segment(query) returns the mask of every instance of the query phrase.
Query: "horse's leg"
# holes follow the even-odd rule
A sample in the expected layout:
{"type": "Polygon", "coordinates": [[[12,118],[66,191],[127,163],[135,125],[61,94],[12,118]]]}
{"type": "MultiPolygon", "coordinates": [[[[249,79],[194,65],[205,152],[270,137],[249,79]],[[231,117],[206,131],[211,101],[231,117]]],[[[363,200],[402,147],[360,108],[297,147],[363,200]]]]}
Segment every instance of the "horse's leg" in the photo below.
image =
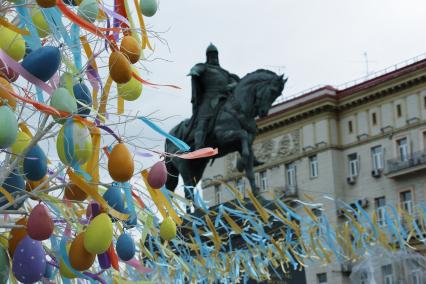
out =
{"type": "Polygon", "coordinates": [[[255,182],[254,165],[253,167],[254,161],[254,155],[252,151],[250,151],[248,162],[245,168],[246,177],[248,178],[250,185],[252,189],[253,194],[256,196],[258,195],[258,189],[255,182]]]}
{"type": "Polygon", "coordinates": [[[165,162],[167,171],[167,175],[166,188],[169,190],[174,192],[178,184],[179,172],[178,168],[174,165],[174,163],[173,159],[167,158],[166,157],[165,162]]]}

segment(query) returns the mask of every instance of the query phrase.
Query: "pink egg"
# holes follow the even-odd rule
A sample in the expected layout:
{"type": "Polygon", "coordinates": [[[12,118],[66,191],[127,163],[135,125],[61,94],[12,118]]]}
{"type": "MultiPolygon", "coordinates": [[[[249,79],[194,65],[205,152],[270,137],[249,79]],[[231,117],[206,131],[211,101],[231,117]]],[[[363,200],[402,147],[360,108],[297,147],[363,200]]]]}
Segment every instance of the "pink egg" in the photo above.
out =
{"type": "Polygon", "coordinates": [[[162,187],[163,187],[167,180],[167,170],[164,161],[159,161],[152,166],[150,171],[149,171],[147,180],[149,184],[152,188],[158,189],[162,187]]]}
{"type": "Polygon", "coordinates": [[[27,225],[27,230],[28,234],[32,239],[40,241],[48,239],[52,235],[54,228],[54,224],[48,212],[46,207],[41,203],[34,207],[29,217],[27,225]]]}

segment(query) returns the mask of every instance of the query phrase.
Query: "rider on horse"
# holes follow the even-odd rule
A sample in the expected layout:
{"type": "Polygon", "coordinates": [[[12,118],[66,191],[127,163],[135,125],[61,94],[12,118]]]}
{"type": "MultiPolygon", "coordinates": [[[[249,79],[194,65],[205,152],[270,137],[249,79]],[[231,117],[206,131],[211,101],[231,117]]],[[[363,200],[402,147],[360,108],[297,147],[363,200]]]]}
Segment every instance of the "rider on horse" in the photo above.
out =
{"type": "Polygon", "coordinates": [[[230,95],[240,79],[237,75],[230,73],[219,65],[218,52],[217,48],[211,43],[206,50],[207,63],[200,63],[195,65],[190,71],[188,75],[192,77],[192,95],[191,102],[193,105],[193,115],[189,131],[193,130],[194,138],[195,150],[205,147],[205,141],[211,120],[215,117],[219,107],[226,99],[230,95]]]}

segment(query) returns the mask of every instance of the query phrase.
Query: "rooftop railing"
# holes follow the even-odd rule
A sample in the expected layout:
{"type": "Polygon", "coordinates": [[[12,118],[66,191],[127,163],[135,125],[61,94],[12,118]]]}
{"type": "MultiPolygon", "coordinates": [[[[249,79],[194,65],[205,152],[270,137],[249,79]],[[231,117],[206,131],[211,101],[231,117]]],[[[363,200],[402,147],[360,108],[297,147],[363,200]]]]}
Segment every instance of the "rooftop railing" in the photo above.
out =
{"type": "Polygon", "coordinates": [[[426,150],[415,152],[414,153],[407,155],[406,159],[397,158],[391,159],[387,161],[387,174],[392,174],[405,170],[423,165],[426,165],[426,150]]]}

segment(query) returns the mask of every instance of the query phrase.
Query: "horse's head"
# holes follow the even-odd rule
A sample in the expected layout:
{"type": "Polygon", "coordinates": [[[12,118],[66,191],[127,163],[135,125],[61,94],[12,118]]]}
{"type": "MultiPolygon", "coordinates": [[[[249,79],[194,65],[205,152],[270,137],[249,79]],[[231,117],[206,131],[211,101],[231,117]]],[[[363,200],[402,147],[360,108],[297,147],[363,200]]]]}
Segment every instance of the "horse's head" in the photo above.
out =
{"type": "Polygon", "coordinates": [[[274,76],[268,81],[261,85],[258,89],[255,95],[255,101],[256,113],[259,117],[263,117],[267,116],[268,112],[276,98],[281,94],[284,88],[287,78],[284,79],[284,76],[282,75],[279,76],[273,73],[274,76]]]}

